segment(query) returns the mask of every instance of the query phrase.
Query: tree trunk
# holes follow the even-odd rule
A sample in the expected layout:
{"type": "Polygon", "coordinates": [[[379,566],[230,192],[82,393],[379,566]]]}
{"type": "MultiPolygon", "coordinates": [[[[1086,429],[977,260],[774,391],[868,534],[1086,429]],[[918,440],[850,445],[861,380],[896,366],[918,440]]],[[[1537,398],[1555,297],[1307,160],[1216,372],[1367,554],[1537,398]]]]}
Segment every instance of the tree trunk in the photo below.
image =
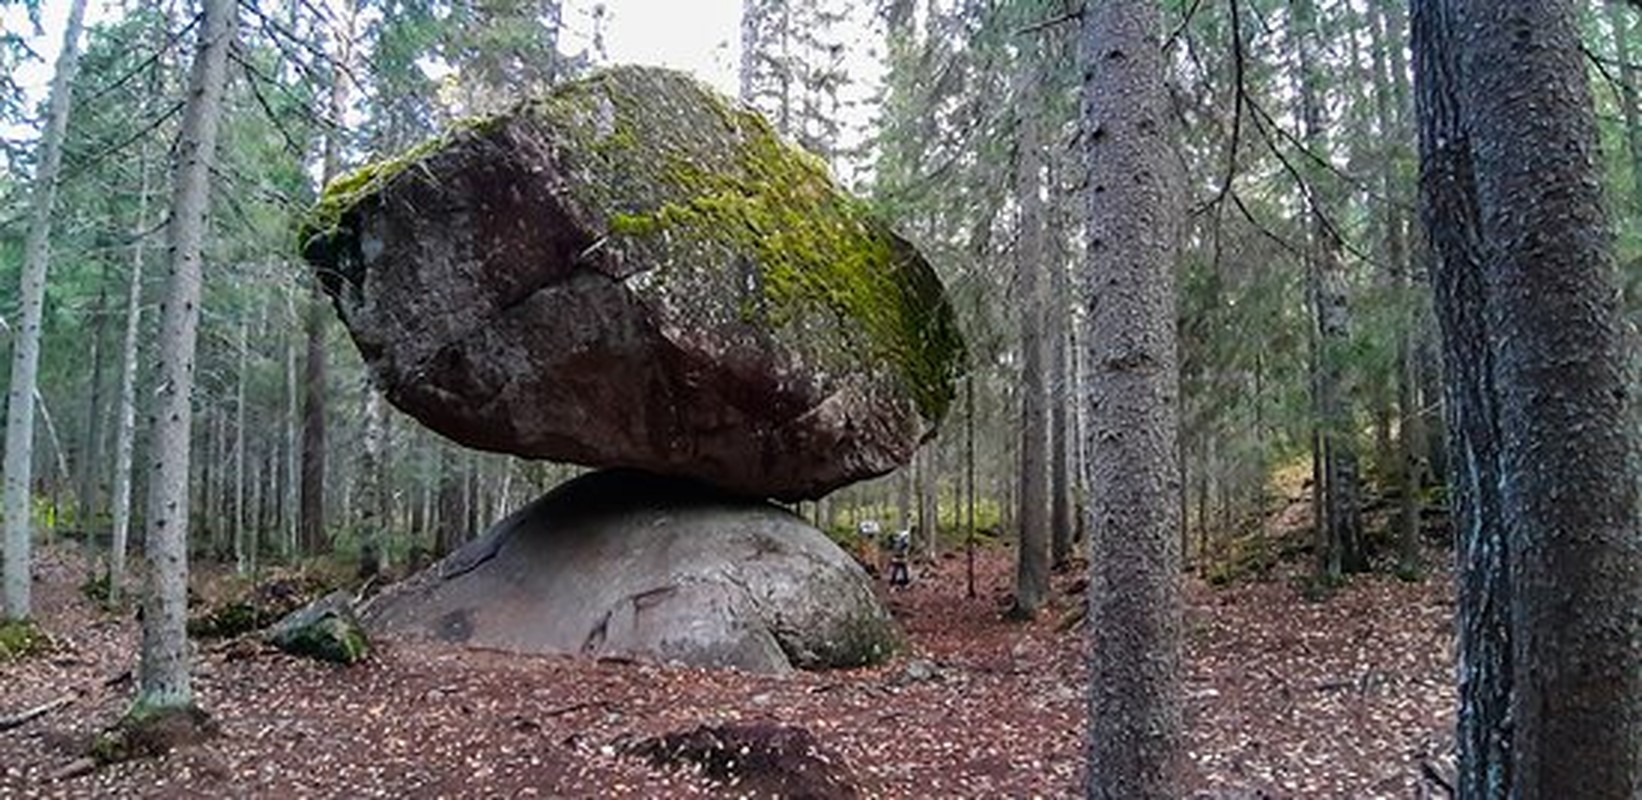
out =
{"type": "Polygon", "coordinates": [[[92,368],[86,392],[86,419],[78,468],[78,476],[76,526],[83,538],[88,570],[95,574],[95,528],[98,518],[100,486],[99,473],[104,463],[101,452],[101,431],[103,374],[106,351],[103,344],[107,318],[107,286],[109,282],[109,260],[105,259],[102,265],[97,298],[92,314],[93,320],[90,341],[92,368]]]}
{"type": "Polygon", "coordinates": [[[1395,526],[1399,548],[1399,571],[1407,577],[1417,574],[1419,567],[1419,492],[1423,470],[1422,461],[1426,448],[1418,391],[1416,340],[1420,305],[1408,252],[1402,186],[1397,173],[1406,134],[1406,95],[1400,92],[1402,60],[1391,51],[1402,48],[1400,10],[1378,5],[1370,8],[1373,43],[1374,97],[1377,122],[1384,143],[1380,162],[1382,249],[1387,265],[1387,279],[1397,291],[1400,312],[1397,336],[1396,393],[1398,430],[1395,472],[1398,483],[1398,508],[1395,526]]]}
{"type": "Polygon", "coordinates": [[[965,520],[966,597],[973,600],[976,596],[975,575],[976,499],[974,377],[972,365],[964,378],[965,430],[965,452],[964,456],[965,488],[964,508],[965,520]]]}
{"type": "Polygon", "coordinates": [[[440,460],[437,505],[437,525],[436,548],[440,557],[450,553],[467,541],[469,518],[466,501],[464,470],[459,462],[460,455],[447,447],[440,455],[440,460]]]}
{"type": "MultiPolygon", "coordinates": [[[[306,347],[303,389],[302,452],[300,499],[300,530],[304,550],[310,554],[328,551],[329,543],[325,525],[325,494],[327,463],[327,359],[326,337],[329,303],[315,276],[310,276],[310,289],[304,324],[306,347]]],[[[332,120],[343,120],[346,114],[349,94],[348,73],[352,52],[352,25],[355,15],[353,3],[349,1],[344,25],[334,26],[336,39],[328,98],[328,111],[332,120]]],[[[341,130],[332,128],[325,135],[322,162],[322,183],[328,183],[340,174],[342,155],[341,130]]]]}
{"type": "Polygon", "coordinates": [[[166,709],[192,706],[186,627],[189,431],[201,284],[202,245],[207,225],[210,165],[214,157],[225,81],[227,57],[234,34],[237,5],[233,0],[208,0],[202,12],[198,43],[176,148],[176,162],[167,243],[170,257],[159,341],[158,391],[153,414],[145,548],[150,565],[146,575],[138,709],[166,709]]]}
{"type": "Polygon", "coordinates": [[[1084,290],[1092,327],[1087,333],[1091,472],[1089,517],[1091,543],[1088,629],[1096,637],[1090,649],[1090,725],[1088,797],[1145,800],[1181,797],[1182,715],[1180,692],[1182,611],[1178,527],[1180,480],[1176,472],[1179,384],[1175,306],[1174,257],[1181,217],[1181,178],[1173,173],[1158,5],[1142,0],[1110,0],[1085,6],[1082,20],[1085,161],[1088,169],[1087,269],[1084,290]]]}
{"type": "Polygon", "coordinates": [[[363,385],[364,406],[363,411],[364,427],[360,469],[359,523],[361,574],[377,574],[384,569],[387,543],[386,538],[389,523],[387,490],[384,476],[385,420],[381,397],[367,377],[363,385]]]}
{"type": "Polygon", "coordinates": [[[1501,516],[1510,575],[1512,643],[1511,758],[1514,797],[1642,797],[1642,560],[1632,446],[1627,427],[1626,354],[1608,220],[1603,207],[1596,126],[1572,3],[1472,0],[1460,3],[1461,122],[1470,136],[1483,248],[1482,299],[1498,398],[1501,469],[1501,516]]]}
{"type": "MultiPolygon", "coordinates": [[[[283,492],[281,497],[283,534],[282,554],[288,562],[300,552],[300,504],[301,420],[299,406],[299,389],[297,365],[297,340],[288,329],[285,335],[285,387],[286,395],[284,469],[282,477],[283,492]]],[[[287,295],[287,314],[294,321],[297,316],[294,299],[287,295]]]]}
{"type": "Polygon", "coordinates": [[[32,476],[34,415],[43,308],[49,259],[50,231],[64,138],[70,111],[72,81],[77,66],[85,0],[72,0],[50,91],[46,121],[41,140],[39,160],[32,185],[20,289],[20,312],[14,338],[8,405],[4,466],[4,519],[3,618],[18,621],[31,616],[32,514],[32,476]]]}
{"type": "Polygon", "coordinates": [[[1019,439],[1020,443],[1017,516],[1019,537],[1015,602],[1011,617],[1032,619],[1048,598],[1050,565],[1049,406],[1044,316],[1047,305],[1043,289],[1044,256],[1043,153],[1041,130],[1043,111],[1039,96],[1044,52],[1035,39],[1028,42],[1021,58],[1019,86],[1021,91],[1015,189],[1020,209],[1016,251],[1016,286],[1018,297],[1021,354],[1019,439]]]}
{"type": "Polygon", "coordinates": [[[238,366],[235,393],[235,430],[233,447],[234,479],[233,502],[233,551],[237,574],[244,576],[249,573],[248,553],[246,540],[248,523],[245,507],[246,499],[246,389],[249,367],[249,321],[242,318],[239,324],[237,347],[238,366]]]}
{"type": "MultiPolygon", "coordinates": [[[[1049,458],[1050,505],[1049,516],[1051,563],[1053,570],[1060,571],[1070,567],[1073,534],[1070,469],[1069,425],[1070,407],[1076,401],[1071,392],[1069,360],[1069,306],[1070,288],[1060,240],[1063,231],[1058,223],[1051,225],[1050,250],[1055,256],[1050,264],[1049,304],[1047,315],[1050,349],[1051,378],[1048,391],[1051,410],[1050,429],[1051,448],[1049,458]]],[[[1060,198],[1057,183],[1052,180],[1049,185],[1055,189],[1051,197],[1060,198]]],[[[1050,220],[1060,220],[1059,210],[1051,210],[1050,220]]]]}
{"type": "MultiPolygon", "coordinates": [[[[1343,571],[1362,571],[1367,561],[1361,550],[1358,469],[1350,388],[1344,360],[1350,341],[1350,317],[1345,270],[1333,191],[1325,185],[1332,175],[1307,187],[1310,234],[1307,261],[1317,335],[1315,401],[1320,431],[1316,441],[1321,476],[1323,551],[1319,558],[1324,574],[1333,577],[1343,571]]],[[[1327,157],[1326,116],[1322,98],[1318,44],[1323,35],[1312,0],[1291,0],[1292,25],[1299,68],[1299,114],[1307,147],[1316,157],[1327,157]]]]}
{"type": "Polygon", "coordinates": [[[939,438],[930,438],[918,452],[922,462],[919,485],[919,523],[923,537],[924,555],[926,560],[932,563],[938,557],[939,539],[939,438]]]}
{"type": "Polygon", "coordinates": [[[132,260],[127,290],[116,430],[114,475],[111,501],[112,509],[112,540],[110,548],[109,603],[117,607],[123,600],[130,521],[135,428],[136,387],[141,319],[143,277],[149,195],[148,147],[145,141],[138,154],[139,183],[137,216],[133,229],[132,260]]]}
{"type": "Polygon", "coordinates": [[[1508,618],[1510,591],[1505,538],[1497,523],[1500,505],[1499,431],[1491,357],[1484,343],[1488,331],[1478,299],[1482,296],[1482,246],[1470,142],[1460,117],[1459,94],[1464,83],[1457,46],[1458,22],[1446,0],[1413,0],[1411,23],[1421,150],[1421,211],[1434,258],[1432,279],[1436,316],[1441,328],[1448,449],[1453,468],[1448,470],[1457,549],[1459,714],[1457,722],[1458,796],[1469,798],[1504,798],[1511,783],[1510,720],[1512,630],[1508,618]]]}

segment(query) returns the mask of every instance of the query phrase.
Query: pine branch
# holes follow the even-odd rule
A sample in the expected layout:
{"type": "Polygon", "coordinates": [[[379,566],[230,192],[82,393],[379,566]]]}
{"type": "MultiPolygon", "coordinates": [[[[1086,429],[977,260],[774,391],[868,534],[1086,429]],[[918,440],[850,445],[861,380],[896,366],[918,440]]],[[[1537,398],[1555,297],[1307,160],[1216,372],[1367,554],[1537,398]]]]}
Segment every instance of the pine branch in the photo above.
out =
{"type": "Polygon", "coordinates": [[[106,86],[99,89],[83,99],[76,98],[76,104],[83,107],[96,105],[97,101],[120,88],[132,79],[157,63],[159,59],[172,49],[185,35],[197,25],[201,15],[196,14],[189,22],[176,32],[170,34],[164,43],[135,67],[123,74],[106,86]]]}

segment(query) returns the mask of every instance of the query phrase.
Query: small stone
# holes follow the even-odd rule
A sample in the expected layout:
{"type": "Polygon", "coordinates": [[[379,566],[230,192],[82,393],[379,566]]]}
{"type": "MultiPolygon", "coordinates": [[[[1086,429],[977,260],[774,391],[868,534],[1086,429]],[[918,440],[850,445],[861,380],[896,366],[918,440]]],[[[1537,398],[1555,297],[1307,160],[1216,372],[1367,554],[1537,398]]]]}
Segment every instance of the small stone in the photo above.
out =
{"type": "Polygon", "coordinates": [[[925,659],[914,659],[907,664],[903,671],[903,676],[907,681],[920,683],[937,680],[940,676],[936,666],[933,662],[925,659]]]}

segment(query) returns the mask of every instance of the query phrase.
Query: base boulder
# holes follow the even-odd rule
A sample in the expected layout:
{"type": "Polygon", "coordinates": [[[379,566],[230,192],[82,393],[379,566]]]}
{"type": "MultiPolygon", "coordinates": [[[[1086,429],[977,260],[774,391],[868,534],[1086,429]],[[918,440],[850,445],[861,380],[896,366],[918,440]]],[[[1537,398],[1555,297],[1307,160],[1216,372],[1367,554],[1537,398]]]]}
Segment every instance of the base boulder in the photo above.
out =
{"type": "Polygon", "coordinates": [[[503,521],[429,569],[382,594],[366,613],[366,625],[382,633],[429,638],[519,652],[631,657],[767,672],[864,665],[887,659],[899,642],[898,631],[870,588],[868,577],[855,561],[804,520],[770,503],[737,498],[697,483],[624,470],[593,473],[564,484],[503,521]]]}

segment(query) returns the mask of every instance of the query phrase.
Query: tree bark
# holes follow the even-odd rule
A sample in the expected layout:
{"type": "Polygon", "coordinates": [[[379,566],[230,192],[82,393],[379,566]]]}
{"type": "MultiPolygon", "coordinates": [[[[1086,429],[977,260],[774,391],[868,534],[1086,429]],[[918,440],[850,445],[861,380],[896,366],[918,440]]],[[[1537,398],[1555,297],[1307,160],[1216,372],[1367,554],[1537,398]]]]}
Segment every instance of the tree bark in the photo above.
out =
{"type": "Polygon", "coordinates": [[[1019,100],[1016,189],[1020,211],[1016,250],[1016,289],[1018,293],[1021,356],[1019,437],[1020,449],[1017,502],[1018,541],[1015,603],[1010,615],[1027,620],[1034,617],[1048,597],[1050,572],[1049,467],[1050,423],[1044,316],[1047,305],[1043,290],[1044,256],[1043,152],[1041,129],[1043,112],[1040,96],[1042,48],[1035,40],[1024,47],[1018,82],[1019,100]]]}
{"type": "MultiPolygon", "coordinates": [[[[1340,256],[1342,244],[1336,225],[1341,221],[1328,177],[1313,183],[1308,190],[1310,240],[1307,255],[1317,336],[1316,408],[1318,415],[1323,512],[1319,515],[1326,527],[1321,563],[1327,576],[1366,569],[1366,559],[1361,550],[1358,473],[1351,386],[1344,361],[1350,342],[1350,315],[1345,268],[1340,256]]],[[[1306,145],[1315,156],[1327,158],[1326,112],[1322,95],[1318,43],[1323,35],[1313,0],[1291,0],[1293,32],[1299,65],[1299,111],[1306,145]]]]}
{"type": "MultiPolygon", "coordinates": [[[[329,539],[325,523],[325,496],[327,461],[327,418],[328,372],[326,340],[329,303],[317,279],[310,275],[310,291],[304,322],[306,347],[303,388],[302,453],[299,512],[302,547],[309,554],[329,551],[329,539]]],[[[336,32],[334,59],[328,95],[328,112],[332,120],[343,120],[346,115],[349,93],[347,68],[352,59],[352,26],[356,12],[352,0],[343,14],[344,22],[336,32]]],[[[325,135],[322,160],[322,183],[328,183],[340,174],[342,159],[341,129],[332,127],[325,135]]]]}
{"type": "Polygon", "coordinates": [[[1491,356],[1486,345],[1487,327],[1478,298],[1482,297],[1482,244],[1470,140],[1461,118],[1460,97],[1465,81],[1458,55],[1457,21],[1447,0],[1412,0],[1411,22],[1421,154],[1421,212],[1434,259],[1432,281],[1437,321],[1441,329],[1447,439],[1451,468],[1447,469],[1456,535],[1458,579],[1458,663],[1460,706],[1457,723],[1459,762],[1458,795],[1469,798],[1504,798],[1511,783],[1510,720],[1512,630],[1509,623],[1510,578],[1506,558],[1507,542],[1497,524],[1500,512],[1499,431],[1491,356]]]}
{"type": "Polygon", "coordinates": [[[114,474],[111,500],[112,528],[109,575],[109,604],[117,606],[122,602],[126,571],[131,505],[131,486],[135,433],[136,387],[142,308],[142,293],[149,196],[148,146],[145,140],[138,153],[139,166],[138,210],[133,230],[132,257],[126,300],[124,337],[122,346],[120,382],[117,412],[114,474]]]}
{"type": "Polygon", "coordinates": [[[32,185],[20,289],[20,311],[14,339],[8,403],[4,467],[4,526],[3,609],[4,619],[21,620],[31,616],[32,516],[32,474],[35,401],[44,299],[49,261],[50,232],[63,146],[71,103],[72,83],[77,63],[86,0],[72,0],[51,87],[45,126],[41,137],[40,158],[32,185]]]}
{"type": "Polygon", "coordinates": [[[1086,341],[1089,375],[1091,569],[1088,626],[1094,637],[1090,653],[1089,797],[1145,800],[1181,797],[1182,713],[1180,694],[1182,604],[1180,588],[1179,507],[1180,478],[1176,471],[1179,391],[1174,262],[1181,217],[1181,177],[1175,174],[1168,137],[1171,117],[1165,92],[1159,6],[1143,0],[1110,0],[1085,6],[1081,20],[1085,155],[1088,172],[1087,270],[1083,291],[1092,318],[1086,341]]]}
{"type": "Polygon", "coordinates": [[[239,322],[237,343],[237,372],[235,392],[235,430],[233,447],[234,479],[233,502],[233,540],[232,544],[237,575],[245,575],[249,573],[247,542],[246,484],[246,386],[249,368],[249,321],[243,318],[239,322]]]}
{"type": "Polygon", "coordinates": [[[199,26],[198,47],[191,71],[186,104],[177,141],[170,218],[166,228],[169,259],[166,293],[161,312],[159,386],[153,414],[145,548],[150,565],[146,575],[138,708],[179,708],[193,705],[186,630],[189,432],[201,285],[202,245],[207,226],[210,168],[215,153],[229,51],[234,34],[237,5],[233,0],[206,0],[199,26]]]}
{"type": "Polygon", "coordinates": [[[1057,162],[1051,161],[1048,239],[1049,296],[1046,317],[1050,341],[1049,362],[1051,373],[1048,389],[1050,416],[1049,492],[1050,496],[1049,522],[1051,568],[1057,572],[1067,569],[1071,563],[1073,531],[1070,466],[1070,408],[1077,400],[1071,391],[1070,366],[1070,286],[1063,242],[1065,224],[1061,189],[1055,166],[1057,162]]]}
{"type": "Polygon", "coordinates": [[[1461,119],[1471,137],[1483,248],[1482,294],[1498,399],[1502,488],[1500,515],[1506,538],[1511,591],[1512,661],[1511,748],[1515,797],[1642,797],[1642,561],[1633,455],[1627,425],[1626,358],[1611,234],[1602,202],[1597,133],[1573,3],[1544,1],[1471,0],[1460,2],[1461,119]]]}
{"type": "Polygon", "coordinates": [[[107,320],[107,288],[109,281],[109,260],[103,260],[97,297],[92,314],[93,321],[89,345],[91,352],[92,368],[86,391],[86,419],[78,467],[78,476],[76,525],[82,537],[88,570],[95,574],[95,527],[98,521],[100,487],[99,473],[104,462],[101,451],[101,426],[103,411],[103,378],[106,353],[103,343],[107,320]]]}
{"type": "Polygon", "coordinates": [[[1397,338],[1396,391],[1398,430],[1395,471],[1398,483],[1398,506],[1395,526],[1399,548],[1399,572],[1410,577],[1419,570],[1419,498],[1426,445],[1420,409],[1415,339],[1420,315],[1414,276],[1408,253],[1402,186],[1397,176],[1406,134],[1406,95],[1400,92],[1401,59],[1392,53],[1402,47],[1401,35],[1400,10],[1376,4],[1369,9],[1373,40],[1374,98],[1377,126],[1383,141],[1380,165],[1382,252],[1387,263],[1387,280],[1397,290],[1399,311],[1397,338]]]}

